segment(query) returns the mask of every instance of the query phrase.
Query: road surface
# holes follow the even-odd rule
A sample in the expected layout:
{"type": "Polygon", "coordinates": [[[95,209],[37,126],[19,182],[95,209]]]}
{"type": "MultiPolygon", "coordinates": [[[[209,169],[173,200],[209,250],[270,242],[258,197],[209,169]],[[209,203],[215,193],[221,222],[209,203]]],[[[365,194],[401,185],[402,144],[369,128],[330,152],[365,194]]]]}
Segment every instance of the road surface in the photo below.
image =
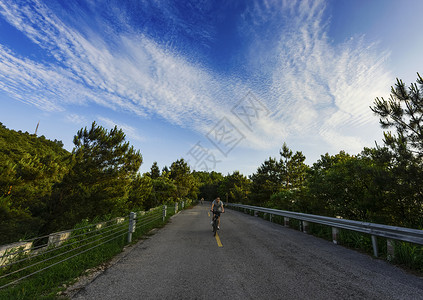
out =
{"type": "Polygon", "coordinates": [[[146,240],[140,242],[136,245],[116,263],[79,291],[73,298],[78,299],[253,299],[423,299],[423,279],[408,273],[384,261],[334,244],[325,240],[248,215],[227,209],[223,216],[218,240],[213,236],[208,213],[209,205],[205,203],[184,211],[173,217],[169,223],[146,240]]]}

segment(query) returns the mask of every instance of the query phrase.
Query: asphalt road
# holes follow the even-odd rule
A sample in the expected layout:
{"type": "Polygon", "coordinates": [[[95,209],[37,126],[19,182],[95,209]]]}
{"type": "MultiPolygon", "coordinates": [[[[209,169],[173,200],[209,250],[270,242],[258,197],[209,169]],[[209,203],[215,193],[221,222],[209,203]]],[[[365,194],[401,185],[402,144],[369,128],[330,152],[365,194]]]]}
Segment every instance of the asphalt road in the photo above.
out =
{"type": "Polygon", "coordinates": [[[208,212],[209,206],[205,204],[182,212],[172,218],[170,223],[149,238],[137,244],[123,257],[75,295],[73,299],[267,299],[423,299],[423,279],[410,274],[386,262],[315,237],[251,216],[227,209],[223,215],[219,237],[223,247],[219,247],[218,241],[213,237],[208,212]]]}

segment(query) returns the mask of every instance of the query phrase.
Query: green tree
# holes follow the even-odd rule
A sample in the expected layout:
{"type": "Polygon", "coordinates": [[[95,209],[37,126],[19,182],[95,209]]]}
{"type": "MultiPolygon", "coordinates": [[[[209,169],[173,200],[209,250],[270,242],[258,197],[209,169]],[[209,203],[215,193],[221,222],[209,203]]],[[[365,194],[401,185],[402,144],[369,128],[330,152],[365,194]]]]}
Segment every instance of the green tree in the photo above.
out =
{"type": "Polygon", "coordinates": [[[325,155],[316,163],[312,167],[311,175],[308,180],[309,204],[315,214],[319,214],[328,215],[333,217],[338,216],[349,219],[380,223],[391,224],[389,217],[391,210],[387,196],[387,187],[392,183],[392,179],[385,156],[380,152],[375,149],[370,149],[366,148],[360,155],[353,156],[342,151],[338,154],[333,156],[325,155]]]}
{"type": "Polygon", "coordinates": [[[389,195],[393,194],[396,199],[396,210],[395,219],[403,221],[399,225],[421,228],[423,228],[423,188],[421,183],[423,180],[423,122],[423,78],[417,73],[418,77],[417,82],[413,84],[407,89],[402,80],[397,80],[395,87],[391,87],[391,94],[389,99],[380,98],[376,98],[372,110],[376,115],[380,117],[380,123],[383,129],[394,128],[395,134],[389,131],[384,133],[384,143],[390,151],[391,159],[391,170],[396,180],[392,183],[389,195]]]}
{"type": "Polygon", "coordinates": [[[170,171],[168,167],[166,165],[164,168],[163,166],[162,173],[169,173],[170,171]]]}
{"type": "Polygon", "coordinates": [[[269,207],[285,210],[309,212],[309,208],[305,200],[306,188],[305,183],[309,168],[304,162],[305,158],[301,151],[296,151],[295,153],[288,147],[286,143],[284,143],[280,151],[280,158],[278,164],[280,169],[279,180],[282,186],[279,190],[272,194],[269,201],[264,204],[269,207]]]}
{"type": "Polygon", "coordinates": [[[293,154],[292,150],[290,150],[285,142],[284,142],[282,147],[280,151],[281,159],[280,157],[281,173],[281,181],[283,181],[283,183],[286,189],[289,189],[291,184],[291,179],[289,167],[291,159],[293,154]]]}
{"type": "Polygon", "coordinates": [[[176,196],[178,200],[185,198],[183,197],[188,197],[193,199],[197,199],[198,189],[199,183],[191,173],[190,168],[187,162],[182,158],[171,164],[169,177],[173,180],[177,188],[176,196]]]}
{"type": "Polygon", "coordinates": [[[218,190],[218,192],[222,200],[234,203],[245,203],[248,201],[248,197],[250,193],[250,188],[251,182],[246,176],[242,175],[239,171],[235,171],[230,175],[225,176],[224,178],[220,183],[218,190]]]}
{"type": "Polygon", "coordinates": [[[160,177],[161,176],[159,167],[158,166],[157,162],[153,162],[153,164],[150,170],[150,175],[151,179],[156,179],[160,177]]]}
{"type": "Polygon", "coordinates": [[[171,172],[163,172],[159,178],[152,180],[153,187],[153,191],[148,200],[148,204],[145,208],[150,208],[155,207],[159,205],[166,204],[170,204],[178,201],[177,196],[177,187],[174,182],[169,176],[171,172]]]}
{"type": "MultiPolygon", "coordinates": [[[[268,202],[273,194],[281,193],[284,190],[301,190],[305,187],[305,182],[309,168],[304,162],[306,157],[299,150],[293,154],[293,151],[288,147],[286,143],[284,143],[280,151],[280,156],[279,160],[269,157],[250,178],[252,182],[250,199],[256,204],[262,205],[266,203],[271,206],[275,206],[277,204],[268,202]]],[[[291,195],[298,195],[302,193],[284,193],[280,195],[280,199],[285,198],[291,195]]],[[[297,200],[293,198],[288,201],[292,202],[296,202],[297,200]]],[[[273,197],[273,201],[279,198],[277,197],[273,197]]]]}
{"type": "Polygon", "coordinates": [[[134,211],[143,210],[147,209],[151,207],[148,201],[151,197],[153,193],[153,179],[146,175],[141,176],[140,174],[137,174],[135,178],[132,181],[130,185],[130,189],[129,193],[126,208],[127,206],[128,211],[134,211]]]}
{"type": "Polygon", "coordinates": [[[269,201],[271,195],[278,192],[282,190],[283,187],[282,182],[282,175],[281,168],[279,162],[275,158],[269,157],[257,170],[257,171],[250,176],[251,184],[251,194],[250,199],[254,204],[261,205],[268,201],[269,201]]]}
{"type": "Polygon", "coordinates": [[[199,198],[203,197],[206,201],[211,201],[215,199],[219,196],[218,188],[221,182],[223,181],[224,177],[222,174],[214,171],[208,172],[200,171],[196,171],[198,172],[193,172],[193,176],[196,178],[199,185],[199,198]]]}
{"type": "Polygon", "coordinates": [[[341,153],[331,156],[327,153],[320,158],[316,163],[314,163],[311,169],[311,175],[308,180],[309,193],[311,197],[310,202],[313,207],[313,212],[316,214],[328,215],[333,217],[339,215],[343,217],[346,217],[337,206],[343,206],[345,190],[346,188],[343,176],[346,172],[339,173],[342,169],[342,163],[352,158],[351,156],[343,151],[339,152],[341,153]]]}
{"type": "Polygon", "coordinates": [[[403,155],[413,155],[420,158],[423,157],[423,126],[422,122],[423,116],[423,78],[417,73],[418,77],[417,82],[413,84],[407,89],[403,81],[398,79],[395,87],[391,87],[391,94],[389,99],[385,100],[383,97],[375,99],[374,106],[370,108],[374,113],[380,117],[380,123],[383,129],[393,128],[397,131],[395,135],[390,132],[384,132],[385,139],[384,140],[385,144],[392,149],[395,153],[403,155]],[[406,154],[408,151],[410,154],[406,154]]]}
{"type": "Polygon", "coordinates": [[[304,185],[305,181],[309,167],[304,163],[306,158],[301,151],[296,151],[294,155],[291,149],[284,143],[280,152],[281,157],[279,162],[281,170],[281,181],[285,189],[301,189],[304,185]]]}
{"type": "Polygon", "coordinates": [[[271,195],[270,200],[264,205],[267,207],[284,210],[293,211],[305,212],[307,211],[299,210],[295,205],[296,196],[295,198],[296,191],[287,189],[284,189],[280,191],[271,195]]]}
{"type": "Polygon", "coordinates": [[[15,241],[21,238],[37,235],[45,222],[47,213],[46,204],[51,195],[52,188],[55,183],[60,182],[69,167],[69,163],[65,158],[69,153],[62,148],[63,143],[56,141],[49,141],[43,136],[38,137],[32,134],[19,132],[7,129],[4,125],[0,123],[0,198],[0,208],[2,212],[0,218],[0,239],[3,243],[15,241]]]}
{"type": "Polygon", "coordinates": [[[18,239],[36,235],[41,225],[39,219],[33,217],[28,209],[24,209],[21,207],[17,207],[13,202],[11,196],[0,196],[0,245],[18,241],[18,239]]]}
{"type": "Polygon", "coordinates": [[[126,142],[124,132],[116,127],[109,131],[93,122],[90,129],[81,129],[74,138],[73,163],[71,170],[64,178],[62,182],[56,186],[50,206],[53,216],[51,223],[54,229],[60,229],[64,227],[71,227],[85,218],[93,219],[95,217],[109,215],[119,215],[126,211],[125,205],[127,201],[132,181],[136,178],[136,174],[142,162],[142,155],[126,142]]]}

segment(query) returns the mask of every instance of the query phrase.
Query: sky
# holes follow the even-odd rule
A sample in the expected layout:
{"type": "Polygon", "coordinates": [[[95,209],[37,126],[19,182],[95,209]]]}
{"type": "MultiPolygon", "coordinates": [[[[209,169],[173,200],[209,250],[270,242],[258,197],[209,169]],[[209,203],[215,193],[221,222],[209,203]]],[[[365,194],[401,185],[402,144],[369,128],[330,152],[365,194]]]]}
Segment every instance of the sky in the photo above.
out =
{"type": "Polygon", "coordinates": [[[73,136],[82,128],[90,128],[93,121],[107,129],[117,126],[125,132],[126,138],[144,157],[140,172],[148,172],[154,161],[162,168],[183,157],[193,170],[221,172],[225,175],[237,171],[250,176],[269,157],[279,158],[279,151],[285,142],[292,151],[301,151],[310,166],[326,153],[333,155],[343,151],[353,155],[360,153],[364,148],[382,144],[383,131],[379,125],[379,120],[370,109],[376,97],[389,97],[391,87],[399,77],[408,86],[417,80],[417,72],[423,74],[423,38],[420,31],[423,0],[360,0],[206,1],[144,1],[140,0],[16,1],[0,0],[0,122],[9,129],[35,133],[38,124],[37,135],[62,141],[66,150],[73,151],[73,136]]]}

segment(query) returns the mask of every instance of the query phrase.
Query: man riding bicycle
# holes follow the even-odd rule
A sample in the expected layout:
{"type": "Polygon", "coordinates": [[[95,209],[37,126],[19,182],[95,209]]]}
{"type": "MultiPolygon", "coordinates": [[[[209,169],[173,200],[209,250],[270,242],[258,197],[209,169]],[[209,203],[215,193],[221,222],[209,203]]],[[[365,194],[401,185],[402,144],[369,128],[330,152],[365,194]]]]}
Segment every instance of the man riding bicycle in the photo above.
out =
{"type": "MultiPolygon", "coordinates": [[[[220,199],[220,197],[218,197],[212,202],[211,211],[213,212],[212,219],[213,220],[213,218],[215,214],[218,216],[218,229],[220,229],[220,213],[224,213],[224,208],[223,203],[220,199]]],[[[211,224],[213,224],[213,221],[212,221],[211,220],[211,224]]]]}

